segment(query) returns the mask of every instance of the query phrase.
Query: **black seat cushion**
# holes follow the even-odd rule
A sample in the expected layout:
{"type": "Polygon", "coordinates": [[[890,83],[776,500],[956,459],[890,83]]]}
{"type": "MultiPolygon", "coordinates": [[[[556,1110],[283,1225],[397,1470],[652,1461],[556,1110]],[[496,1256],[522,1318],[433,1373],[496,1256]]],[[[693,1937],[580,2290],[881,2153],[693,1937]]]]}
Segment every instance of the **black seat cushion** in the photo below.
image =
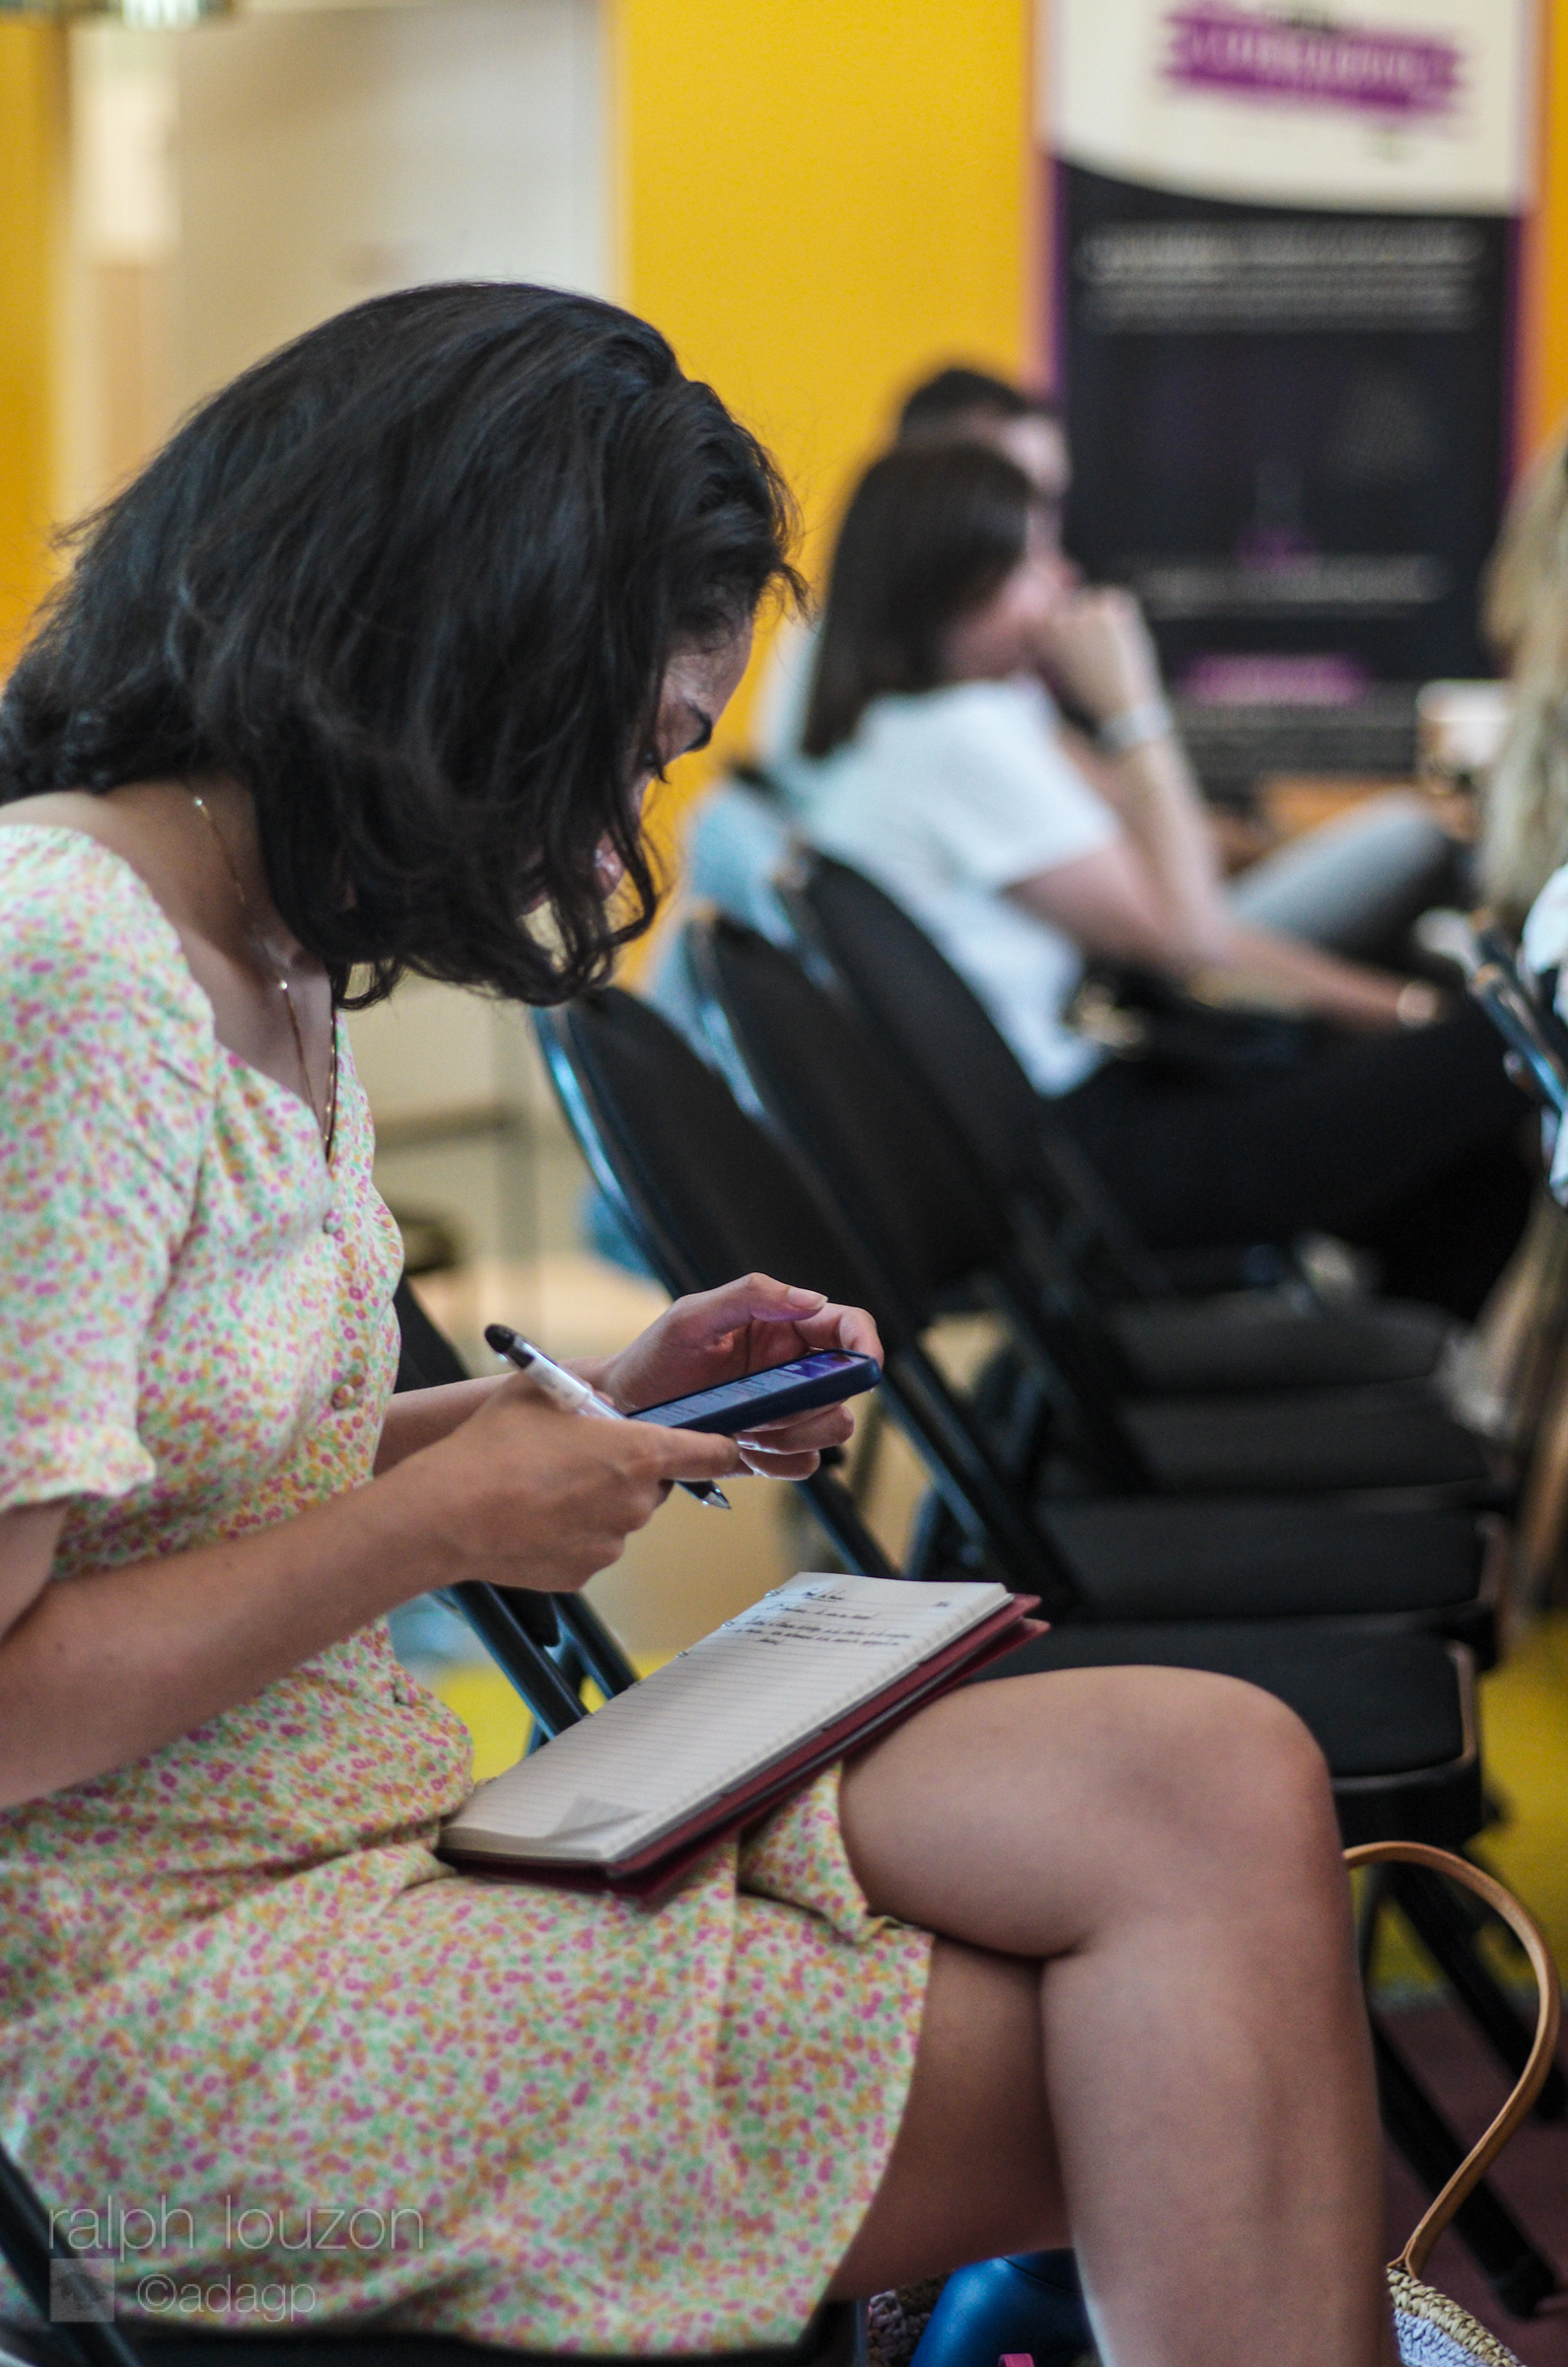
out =
{"type": "Polygon", "coordinates": [[[1240,1678],[1272,1693],[1292,1707],[1314,1735],[1335,1779],[1392,1778],[1450,1765],[1463,1757],[1467,1744],[1462,1694],[1455,1663],[1440,1640],[1421,1634],[1368,1636],[1292,1622],[1273,1624],[1181,1623],[1057,1626],[990,1667],[974,1683],[1075,1668],[1148,1666],[1196,1670],[1240,1678]]]}
{"type": "Polygon", "coordinates": [[[1443,1507],[1379,1510],[1311,1499],[1161,1501],[1145,1498],[1045,1504],[1040,1520],[1082,1593],[1084,1617],[1097,1620],[1219,1619],[1375,1615],[1439,1612],[1475,1601],[1484,1557],[1484,1541],[1470,1512],[1443,1507]]]}
{"type": "Polygon", "coordinates": [[[1413,1302],[1368,1301],[1340,1307],[1297,1309],[1263,1293],[1240,1292],[1198,1304],[1165,1301],[1112,1310],[1108,1321],[1138,1387],[1153,1396],[1190,1392],[1303,1388],[1416,1381],[1431,1377],[1455,1327],[1445,1312],[1413,1302]]]}
{"type": "Polygon", "coordinates": [[[1429,1392],[1418,1385],[1357,1390],[1287,1393],[1253,1398],[1198,1398],[1123,1403],[1122,1420],[1142,1451],[1157,1486],[1172,1493],[1301,1492],[1412,1487],[1463,1488],[1491,1496],[1496,1483],[1482,1446],[1452,1419],[1429,1392]]]}

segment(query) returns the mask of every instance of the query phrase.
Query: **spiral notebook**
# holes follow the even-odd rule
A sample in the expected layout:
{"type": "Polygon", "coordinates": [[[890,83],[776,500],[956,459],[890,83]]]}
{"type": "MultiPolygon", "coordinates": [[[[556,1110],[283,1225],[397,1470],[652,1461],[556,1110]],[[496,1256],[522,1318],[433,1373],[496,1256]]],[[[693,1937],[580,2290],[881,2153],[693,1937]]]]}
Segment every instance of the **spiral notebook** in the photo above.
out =
{"type": "Polygon", "coordinates": [[[441,1853],[472,1866],[606,1885],[648,1897],[670,1887],[703,1851],[759,1817],[822,1766],[865,1743],[1035,1631],[1034,1601],[985,1582],[929,1583],[834,1574],[802,1574],[508,1770],[480,1785],[442,1830],[441,1853]]]}

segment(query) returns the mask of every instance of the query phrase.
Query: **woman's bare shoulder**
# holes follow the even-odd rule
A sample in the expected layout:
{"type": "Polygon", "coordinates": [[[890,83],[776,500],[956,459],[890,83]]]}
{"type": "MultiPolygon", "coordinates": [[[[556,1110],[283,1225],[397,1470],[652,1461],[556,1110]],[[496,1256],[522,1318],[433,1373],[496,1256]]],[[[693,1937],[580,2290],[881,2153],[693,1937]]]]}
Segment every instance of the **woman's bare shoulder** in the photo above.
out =
{"type": "Polygon", "coordinates": [[[193,898],[189,879],[189,831],[185,825],[187,800],[180,785],[162,781],[128,783],[103,793],[72,789],[42,793],[0,806],[0,828],[10,825],[78,833],[115,856],[133,872],[183,941],[189,931],[193,898]]]}
{"type": "Polygon", "coordinates": [[[104,830],[104,800],[87,791],[53,791],[16,800],[0,807],[0,825],[17,825],[77,829],[106,843],[112,843],[104,830]]]}

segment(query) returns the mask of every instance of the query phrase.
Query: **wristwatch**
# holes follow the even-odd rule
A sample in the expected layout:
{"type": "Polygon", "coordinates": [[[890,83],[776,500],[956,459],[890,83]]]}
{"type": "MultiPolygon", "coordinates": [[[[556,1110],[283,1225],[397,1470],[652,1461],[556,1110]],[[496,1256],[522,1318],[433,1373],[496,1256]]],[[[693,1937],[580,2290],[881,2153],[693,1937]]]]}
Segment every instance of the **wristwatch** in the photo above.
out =
{"type": "Polygon", "coordinates": [[[1157,695],[1124,709],[1101,722],[1097,734],[1098,747],[1107,755],[1120,756],[1170,736],[1174,729],[1174,717],[1167,699],[1157,695]]]}

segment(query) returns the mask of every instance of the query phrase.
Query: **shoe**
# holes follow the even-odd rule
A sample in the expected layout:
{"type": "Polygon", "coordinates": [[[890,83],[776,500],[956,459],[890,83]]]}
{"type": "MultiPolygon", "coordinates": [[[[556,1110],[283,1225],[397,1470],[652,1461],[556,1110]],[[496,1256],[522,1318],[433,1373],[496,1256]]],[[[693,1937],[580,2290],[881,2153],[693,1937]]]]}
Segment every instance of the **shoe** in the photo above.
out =
{"type": "Polygon", "coordinates": [[[1092,2367],[1094,2348],[1072,2251],[1043,2251],[973,2263],[949,2277],[913,2355],[911,2367],[996,2367],[1003,2356],[1028,2356],[1035,2367],[1092,2367]]]}

